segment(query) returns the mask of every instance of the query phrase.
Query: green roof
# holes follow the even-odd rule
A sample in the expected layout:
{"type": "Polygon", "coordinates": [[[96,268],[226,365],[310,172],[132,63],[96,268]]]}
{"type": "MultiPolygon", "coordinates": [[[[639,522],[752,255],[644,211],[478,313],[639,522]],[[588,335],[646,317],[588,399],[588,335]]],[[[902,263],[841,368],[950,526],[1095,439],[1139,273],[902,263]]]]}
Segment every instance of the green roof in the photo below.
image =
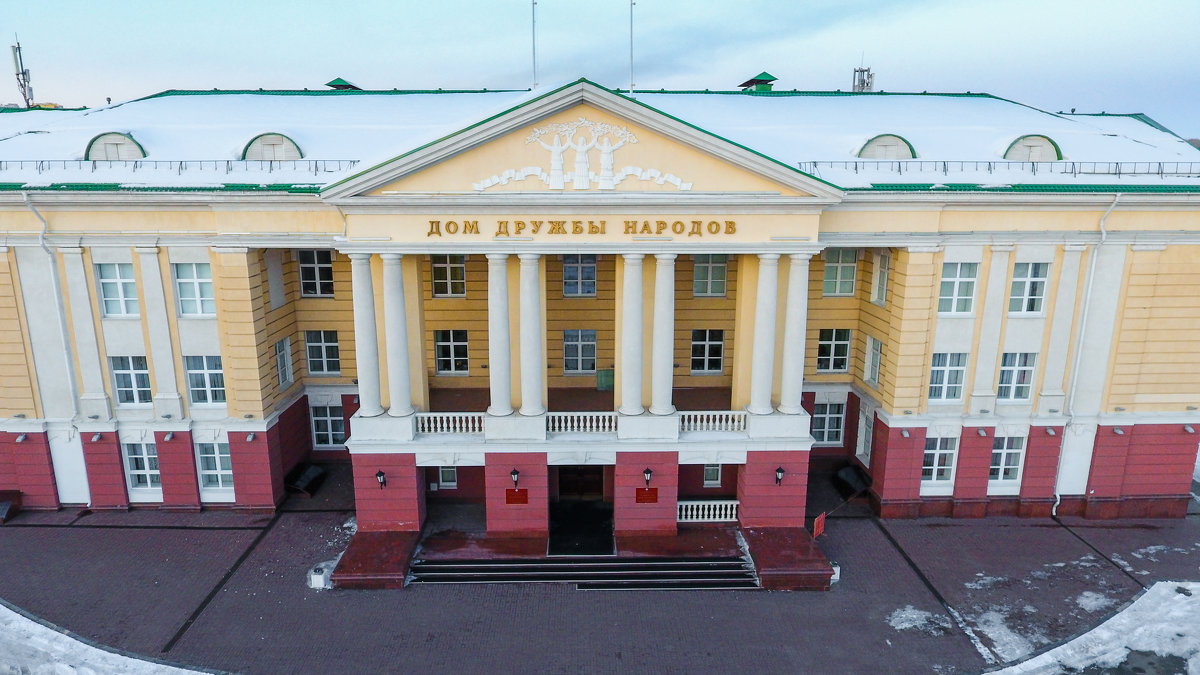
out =
{"type": "Polygon", "coordinates": [[[261,95],[337,96],[376,95],[450,94],[483,93],[502,93],[530,91],[526,89],[490,89],[472,90],[463,89],[389,90],[348,90],[344,89],[316,90],[305,89],[297,90],[269,90],[265,89],[247,90],[227,90],[223,89],[201,90],[182,90],[172,89],[149,95],[131,102],[174,96],[261,95]]]}
{"type": "Polygon", "coordinates": [[[281,192],[300,194],[317,194],[322,186],[310,184],[253,184],[229,183],[218,186],[199,187],[195,186],[132,186],[115,183],[54,183],[34,186],[15,182],[0,182],[0,191],[26,191],[113,192],[117,191],[128,192],[281,192]]]}
{"type": "Polygon", "coordinates": [[[874,183],[869,187],[850,187],[845,190],[855,192],[977,192],[1000,193],[1184,193],[1200,193],[1200,185],[1121,185],[1037,184],[1018,184],[990,186],[970,183],[948,184],[920,183],[874,183]]]}

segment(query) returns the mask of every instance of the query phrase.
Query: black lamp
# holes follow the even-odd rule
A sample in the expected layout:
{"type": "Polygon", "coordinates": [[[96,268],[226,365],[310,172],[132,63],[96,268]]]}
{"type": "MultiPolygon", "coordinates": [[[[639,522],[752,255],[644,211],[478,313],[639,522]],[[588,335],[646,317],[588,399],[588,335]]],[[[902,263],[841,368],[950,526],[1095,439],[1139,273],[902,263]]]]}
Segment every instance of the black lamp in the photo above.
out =
{"type": "Polygon", "coordinates": [[[385,487],[386,483],[386,476],[383,470],[379,470],[375,475],[378,482],[381,490],[385,487]]]}
{"type": "Polygon", "coordinates": [[[510,473],[510,478],[512,479],[515,489],[518,485],[518,482],[520,473],[518,469],[514,468],[510,473]]]}
{"type": "Polygon", "coordinates": [[[648,466],[643,472],[643,476],[645,480],[647,488],[649,486],[653,472],[648,466]]]}
{"type": "Polygon", "coordinates": [[[781,466],[775,470],[776,485],[781,485],[785,472],[784,468],[781,466]]]}

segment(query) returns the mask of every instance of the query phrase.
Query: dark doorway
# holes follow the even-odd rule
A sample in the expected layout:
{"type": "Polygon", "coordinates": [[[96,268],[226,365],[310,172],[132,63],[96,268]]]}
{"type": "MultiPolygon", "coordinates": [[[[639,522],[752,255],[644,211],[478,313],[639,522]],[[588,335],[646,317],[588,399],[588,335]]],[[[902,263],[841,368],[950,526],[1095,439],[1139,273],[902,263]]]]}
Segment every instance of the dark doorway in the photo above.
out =
{"type": "Polygon", "coordinates": [[[557,473],[558,495],[550,506],[550,520],[549,555],[568,556],[613,555],[615,551],[613,532],[613,504],[604,500],[604,466],[559,466],[553,468],[557,473]]]}

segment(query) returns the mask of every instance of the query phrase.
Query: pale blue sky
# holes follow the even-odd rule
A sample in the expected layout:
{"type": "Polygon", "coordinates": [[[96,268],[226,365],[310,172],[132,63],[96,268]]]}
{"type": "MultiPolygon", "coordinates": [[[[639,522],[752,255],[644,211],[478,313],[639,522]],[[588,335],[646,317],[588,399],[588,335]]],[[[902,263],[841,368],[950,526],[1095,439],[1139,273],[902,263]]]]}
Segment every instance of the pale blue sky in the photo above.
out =
{"type": "MultiPolygon", "coordinates": [[[[1200,75],[1195,48],[1200,12],[1199,0],[738,0],[638,0],[635,10],[635,84],[640,88],[729,89],[764,69],[777,76],[779,89],[849,89],[852,69],[861,62],[874,68],[877,89],[892,91],[984,91],[1049,110],[1145,112],[1184,137],[1200,136],[1200,75]]],[[[320,0],[133,0],[102,2],[79,0],[0,0],[0,32],[7,46],[19,34],[38,100],[91,106],[139,97],[169,88],[317,88],[338,75],[367,88],[527,88],[532,82],[529,0],[344,1],[320,0]]],[[[629,0],[538,0],[539,83],[558,84],[583,76],[609,87],[629,85],[629,0]]],[[[5,66],[0,102],[20,100],[10,66],[5,66]]]]}

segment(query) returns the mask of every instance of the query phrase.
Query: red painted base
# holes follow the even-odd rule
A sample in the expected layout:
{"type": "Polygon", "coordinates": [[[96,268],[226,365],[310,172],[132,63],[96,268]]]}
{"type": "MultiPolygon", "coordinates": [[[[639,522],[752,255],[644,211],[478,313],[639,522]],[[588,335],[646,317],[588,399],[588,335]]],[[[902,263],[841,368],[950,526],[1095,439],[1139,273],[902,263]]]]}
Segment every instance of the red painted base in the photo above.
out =
{"type": "Polygon", "coordinates": [[[805,528],[746,528],[743,533],[758,572],[761,585],[764,589],[779,590],[829,590],[834,568],[805,528]]]}
{"type": "Polygon", "coordinates": [[[359,532],[355,534],[331,577],[334,587],[341,589],[397,589],[403,587],[411,560],[421,534],[415,531],[359,532]]]}

